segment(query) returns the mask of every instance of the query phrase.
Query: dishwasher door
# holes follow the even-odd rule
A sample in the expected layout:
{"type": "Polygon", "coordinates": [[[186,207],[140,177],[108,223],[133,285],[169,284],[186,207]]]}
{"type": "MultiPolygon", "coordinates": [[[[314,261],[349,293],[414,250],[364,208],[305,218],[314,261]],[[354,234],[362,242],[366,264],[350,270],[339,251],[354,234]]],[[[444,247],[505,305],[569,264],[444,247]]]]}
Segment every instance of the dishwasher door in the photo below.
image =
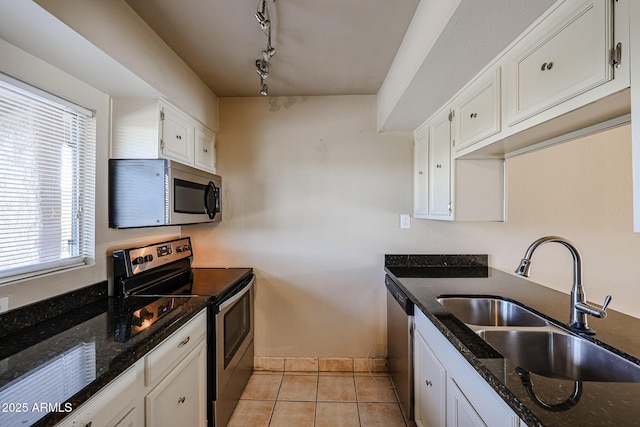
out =
{"type": "Polygon", "coordinates": [[[414,305],[390,277],[386,275],[385,282],[387,289],[387,332],[388,364],[389,374],[405,420],[408,425],[413,425],[413,326],[414,305]]]}

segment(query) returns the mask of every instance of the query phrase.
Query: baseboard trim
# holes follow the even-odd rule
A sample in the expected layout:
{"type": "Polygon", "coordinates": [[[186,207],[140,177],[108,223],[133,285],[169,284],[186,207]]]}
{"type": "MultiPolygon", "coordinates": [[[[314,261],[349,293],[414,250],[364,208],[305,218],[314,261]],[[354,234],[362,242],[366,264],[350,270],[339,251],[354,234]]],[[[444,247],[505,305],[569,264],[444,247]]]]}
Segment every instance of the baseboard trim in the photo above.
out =
{"type": "Polygon", "coordinates": [[[387,358],[324,358],[302,357],[272,357],[254,356],[254,370],[259,371],[290,372],[387,372],[387,358]]]}

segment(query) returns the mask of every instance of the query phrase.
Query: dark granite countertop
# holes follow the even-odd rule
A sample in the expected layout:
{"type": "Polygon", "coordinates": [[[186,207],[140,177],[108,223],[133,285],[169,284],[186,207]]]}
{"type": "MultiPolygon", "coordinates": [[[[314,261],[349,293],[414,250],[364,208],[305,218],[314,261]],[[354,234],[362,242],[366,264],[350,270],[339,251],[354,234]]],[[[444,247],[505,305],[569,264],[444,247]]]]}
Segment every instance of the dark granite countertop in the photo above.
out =
{"type": "MultiPolygon", "coordinates": [[[[494,295],[515,300],[563,324],[569,321],[570,295],[546,287],[515,275],[486,267],[484,277],[473,276],[482,266],[482,260],[468,264],[458,263],[421,265],[415,262],[408,262],[408,256],[387,255],[385,271],[477,371],[484,378],[527,425],[562,426],[589,426],[594,425],[621,426],[640,425],[640,383],[602,382],[583,382],[582,396],[576,405],[568,410],[557,412],[546,410],[539,406],[530,398],[515,371],[516,366],[496,352],[468,327],[435,300],[438,296],[448,294],[494,295]]],[[[625,353],[625,357],[640,364],[640,320],[610,309],[606,319],[588,318],[590,326],[597,331],[596,336],[585,336],[588,340],[605,347],[610,346],[625,353]]],[[[562,402],[570,396],[574,387],[574,381],[553,379],[531,374],[535,391],[542,400],[552,404],[562,402]]],[[[568,282],[567,293],[571,286],[568,282]]]]}
{"type": "Polygon", "coordinates": [[[25,425],[50,426],[58,422],[66,415],[65,408],[75,409],[207,306],[210,297],[199,297],[185,298],[182,304],[159,319],[146,329],[127,340],[115,339],[122,318],[121,306],[116,299],[106,296],[106,281],[83,290],[80,295],[76,292],[12,311],[0,316],[0,405],[0,425],[25,425]],[[60,379],[59,370],[44,377],[38,377],[45,369],[50,369],[64,358],[76,358],[73,366],[84,365],[84,372],[73,372],[73,376],[84,376],[79,380],[60,379]],[[33,404],[58,404],[58,409],[48,413],[33,412],[33,404]],[[65,395],[63,383],[75,382],[71,395],[65,395]],[[17,388],[24,389],[31,379],[36,379],[39,383],[30,385],[30,391],[24,393],[17,388]],[[17,404],[26,404],[27,412],[20,412],[17,404]],[[35,401],[27,401],[29,395],[35,401]]]}

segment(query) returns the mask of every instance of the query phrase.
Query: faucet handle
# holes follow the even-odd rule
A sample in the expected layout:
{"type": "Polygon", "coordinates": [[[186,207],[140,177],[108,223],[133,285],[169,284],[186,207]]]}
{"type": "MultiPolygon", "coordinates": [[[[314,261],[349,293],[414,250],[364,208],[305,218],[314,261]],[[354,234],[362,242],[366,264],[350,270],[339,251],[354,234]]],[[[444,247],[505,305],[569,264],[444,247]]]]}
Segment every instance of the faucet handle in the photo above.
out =
{"type": "Polygon", "coordinates": [[[606,312],[606,310],[612,299],[612,297],[611,295],[607,295],[601,309],[604,312],[606,312]]]}

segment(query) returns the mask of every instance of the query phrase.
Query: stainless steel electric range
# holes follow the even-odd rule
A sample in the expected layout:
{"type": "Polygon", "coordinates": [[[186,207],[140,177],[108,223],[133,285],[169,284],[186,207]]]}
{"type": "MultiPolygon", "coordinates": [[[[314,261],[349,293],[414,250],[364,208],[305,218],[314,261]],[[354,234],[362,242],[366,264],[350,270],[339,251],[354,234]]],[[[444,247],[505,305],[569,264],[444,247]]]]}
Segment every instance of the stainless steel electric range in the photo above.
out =
{"type": "Polygon", "coordinates": [[[254,347],[253,343],[254,327],[254,275],[251,268],[192,268],[193,251],[189,237],[114,251],[114,292],[121,307],[116,327],[116,340],[123,341],[146,329],[151,324],[177,308],[189,298],[196,296],[206,296],[210,298],[208,313],[208,362],[207,366],[208,420],[209,426],[225,427],[253,370],[254,347]]]}

